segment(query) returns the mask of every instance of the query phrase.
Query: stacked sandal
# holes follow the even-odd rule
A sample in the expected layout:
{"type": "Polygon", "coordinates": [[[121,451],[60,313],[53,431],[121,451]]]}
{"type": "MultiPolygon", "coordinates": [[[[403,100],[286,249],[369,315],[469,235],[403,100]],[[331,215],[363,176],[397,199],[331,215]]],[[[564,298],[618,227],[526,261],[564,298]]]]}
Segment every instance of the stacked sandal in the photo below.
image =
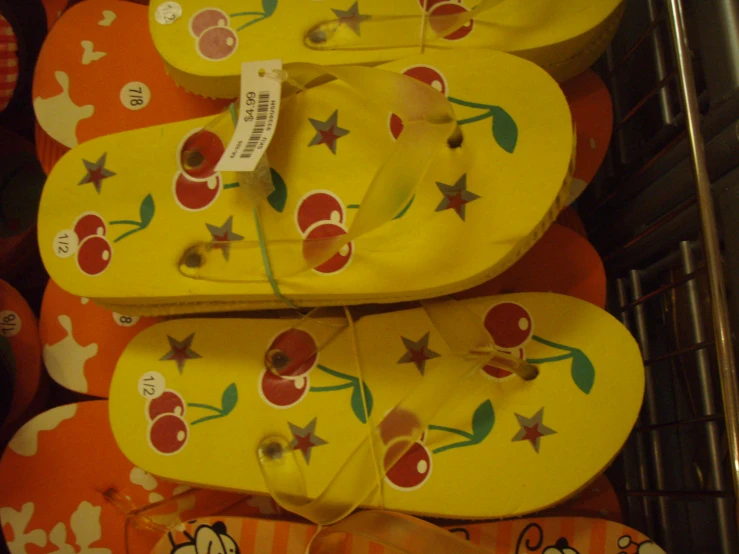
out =
{"type": "Polygon", "coordinates": [[[603,473],[618,454],[639,415],[645,375],[638,346],[628,331],[607,312],[604,268],[569,207],[593,178],[604,158],[613,124],[609,92],[589,67],[608,45],[624,9],[621,1],[484,0],[473,7],[462,1],[322,2],[151,1],[149,8],[120,0],[89,0],[69,8],[52,27],[38,64],[34,90],[42,163],[50,171],[39,209],[39,246],[50,277],[40,323],[44,360],[51,376],[65,388],[103,398],[54,408],[25,424],[0,460],[0,484],[9,492],[0,516],[12,554],[31,544],[43,550],[174,553],[541,552],[547,554],[662,553],[650,539],[617,521],[619,509],[603,473]],[[252,158],[247,172],[225,158],[252,158]],[[461,522],[438,527],[414,516],[461,522]],[[70,117],[53,117],[62,104],[70,117]],[[73,484],[60,476],[80,473],[73,484]]]}

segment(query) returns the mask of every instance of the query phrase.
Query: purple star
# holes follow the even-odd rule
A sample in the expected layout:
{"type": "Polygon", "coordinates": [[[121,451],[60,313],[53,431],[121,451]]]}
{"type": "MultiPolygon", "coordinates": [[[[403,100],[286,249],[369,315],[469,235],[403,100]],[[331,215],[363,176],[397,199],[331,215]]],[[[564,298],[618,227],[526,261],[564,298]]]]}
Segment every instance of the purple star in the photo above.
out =
{"type": "Polygon", "coordinates": [[[181,341],[179,341],[168,335],[167,337],[170,345],[170,351],[163,356],[159,361],[176,361],[178,372],[182,375],[186,361],[190,359],[198,359],[202,356],[190,348],[194,339],[194,332],[181,341]]]}
{"type": "Polygon", "coordinates": [[[355,1],[348,10],[342,10],[332,9],[332,10],[338,19],[340,23],[346,24],[356,35],[360,36],[360,26],[362,22],[371,19],[371,16],[363,15],[359,13],[358,1],[355,1]]]}
{"type": "Polygon", "coordinates": [[[92,183],[94,186],[98,194],[100,194],[103,180],[116,175],[117,174],[105,168],[105,165],[107,153],[105,153],[94,163],[84,159],[82,161],[87,171],[86,175],[82,179],[77,185],[82,185],[92,183]]]}
{"type": "Polygon", "coordinates": [[[516,417],[521,428],[513,438],[512,442],[528,440],[537,453],[539,452],[539,445],[541,437],[555,434],[557,432],[543,424],[543,407],[530,418],[527,418],[518,414],[514,414],[516,417]]]}
{"type": "Polygon", "coordinates": [[[409,363],[413,363],[421,374],[424,374],[426,361],[433,358],[439,357],[438,353],[433,351],[428,348],[430,335],[428,332],[416,342],[404,337],[401,338],[407,350],[397,363],[400,364],[409,363]]]}
{"type": "Polygon", "coordinates": [[[213,248],[219,249],[221,250],[226,261],[228,261],[230,256],[230,242],[243,240],[243,236],[237,234],[232,231],[233,221],[233,216],[230,216],[222,226],[218,227],[214,225],[206,223],[206,226],[211,234],[212,238],[213,248]]]}
{"type": "Polygon", "coordinates": [[[290,447],[294,450],[298,450],[302,453],[307,464],[309,464],[312,450],[315,447],[328,444],[325,440],[319,437],[315,434],[315,430],[318,418],[314,418],[307,426],[303,428],[288,422],[290,430],[293,435],[293,439],[290,443],[290,447]]]}
{"type": "Polygon", "coordinates": [[[436,209],[437,212],[452,209],[464,222],[466,214],[466,204],[467,204],[481,197],[471,192],[466,189],[466,173],[452,186],[437,182],[437,186],[444,197],[436,209]]]}
{"type": "Polygon", "coordinates": [[[326,121],[322,121],[310,118],[308,118],[316,131],[316,134],[311,141],[308,146],[313,146],[325,144],[333,154],[336,154],[336,143],[338,139],[350,133],[350,131],[338,126],[338,112],[336,109],[326,121]]]}

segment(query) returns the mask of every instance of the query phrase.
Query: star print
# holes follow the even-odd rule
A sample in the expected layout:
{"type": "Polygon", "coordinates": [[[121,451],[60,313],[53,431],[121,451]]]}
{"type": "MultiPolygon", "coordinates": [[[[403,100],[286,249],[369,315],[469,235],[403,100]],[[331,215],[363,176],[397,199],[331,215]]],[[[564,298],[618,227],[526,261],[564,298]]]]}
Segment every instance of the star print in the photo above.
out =
{"type": "Polygon", "coordinates": [[[230,216],[222,226],[218,227],[214,225],[206,223],[206,226],[211,234],[212,238],[211,242],[216,243],[213,247],[221,250],[226,261],[228,261],[230,256],[230,242],[243,240],[243,236],[237,234],[232,231],[233,221],[233,216],[230,216]]]}
{"type": "Polygon", "coordinates": [[[433,358],[439,357],[438,353],[428,349],[429,335],[428,331],[422,338],[417,341],[413,341],[405,337],[401,337],[407,351],[400,359],[397,363],[400,364],[409,363],[413,363],[421,374],[424,375],[426,361],[433,358]]]}
{"type": "Polygon", "coordinates": [[[303,428],[288,422],[290,430],[293,435],[293,439],[290,444],[291,449],[301,451],[307,464],[309,464],[312,450],[315,447],[328,444],[325,440],[319,437],[315,433],[315,429],[318,418],[314,418],[307,426],[303,428]]]}
{"type": "Polygon", "coordinates": [[[332,9],[332,10],[341,23],[346,24],[356,35],[360,36],[360,24],[364,21],[371,19],[371,16],[363,15],[359,13],[358,1],[355,1],[348,10],[342,10],[332,9]]]}
{"type": "Polygon", "coordinates": [[[171,336],[167,336],[171,350],[161,358],[160,361],[167,361],[174,360],[177,364],[178,372],[182,374],[186,361],[190,359],[197,359],[202,357],[201,355],[191,349],[191,347],[194,337],[194,332],[180,342],[171,336]]]}
{"type": "Polygon", "coordinates": [[[105,179],[116,175],[117,174],[105,168],[105,164],[107,153],[105,153],[94,163],[84,159],[82,161],[87,171],[86,175],[82,179],[77,185],[82,185],[92,183],[94,186],[98,194],[101,192],[102,182],[105,179]]]}
{"type": "Polygon", "coordinates": [[[466,211],[466,204],[467,204],[481,197],[467,190],[466,185],[466,173],[452,186],[437,182],[436,184],[440,191],[445,196],[436,209],[437,212],[449,209],[453,209],[462,220],[465,221],[466,211]]]}
{"type": "Polygon", "coordinates": [[[339,127],[337,122],[338,116],[338,110],[335,110],[331,116],[326,121],[322,121],[310,118],[308,119],[316,130],[316,134],[311,141],[308,146],[312,146],[324,144],[330,149],[333,154],[336,154],[336,145],[337,139],[349,134],[349,130],[339,127]]]}
{"type": "Polygon", "coordinates": [[[543,424],[543,406],[533,417],[527,418],[518,414],[514,414],[516,417],[521,428],[513,438],[512,442],[528,440],[538,454],[539,450],[540,437],[556,434],[557,432],[543,424]]]}

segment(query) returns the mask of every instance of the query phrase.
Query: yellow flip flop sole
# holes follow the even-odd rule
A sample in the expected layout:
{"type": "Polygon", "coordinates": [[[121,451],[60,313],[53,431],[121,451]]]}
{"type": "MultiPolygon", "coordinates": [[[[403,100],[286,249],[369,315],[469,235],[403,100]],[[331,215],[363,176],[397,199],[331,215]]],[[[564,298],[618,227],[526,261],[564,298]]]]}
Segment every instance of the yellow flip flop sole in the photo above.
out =
{"type": "MultiPolygon", "coordinates": [[[[386,109],[369,104],[340,81],[332,81],[284,99],[268,155],[275,191],[258,206],[260,228],[237,174],[228,172],[186,173],[179,160],[185,141],[212,121],[204,118],[96,138],[76,147],[57,163],[47,182],[40,206],[39,241],[44,262],[53,280],[70,293],[97,300],[118,312],[148,314],[284,307],[263,264],[265,248],[274,268],[303,258],[305,241],[347,234],[357,217],[371,181],[401,141],[404,123],[386,109]],[[205,249],[193,270],[186,255],[195,244],[205,249]]],[[[535,65],[511,55],[483,50],[439,52],[387,64],[381,69],[404,74],[424,82],[446,94],[463,135],[463,145],[453,149],[445,141],[417,148],[433,158],[415,190],[415,198],[394,219],[352,241],[316,269],[277,276],[280,294],[301,306],[339,305],[427,298],[468,288],[497,275],[521,257],[554,219],[568,193],[573,138],[569,108],[557,83],[535,65]]],[[[391,178],[382,198],[395,195],[391,178]]],[[[222,152],[223,146],[213,134],[214,151],[222,152]]]]}
{"type": "MultiPolygon", "coordinates": [[[[377,425],[385,434],[389,424],[386,417],[411,392],[448,375],[456,363],[448,357],[468,350],[451,335],[469,313],[500,351],[538,366],[540,375],[528,382],[491,362],[472,371],[465,387],[442,391],[445,403],[421,437],[386,474],[382,487],[385,508],[440,517],[475,518],[512,516],[540,510],[570,497],[601,473],[621,448],[638,416],[644,385],[643,367],[637,344],[627,330],[613,317],[586,301],[549,293],[523,293],[442,303],[453,315],[440,318],[421,308],[363,317],[354,324],[354,335],[335,318],[307,319],[178,319],[157,324],[137,334],[121,356],[111,384],[110,411],[112,430],[121,449],[136,465],[168,479],[212,487],[253,492],[268,492],[255,454],[267,437],[283,437],[290,443],[304,477],[308,498],[317,498],[377,425]],[[266,368],[283,367],[276,374],[266,368]]],[[[368,498],[354,499],[355,489],[334,490],[336,503],[357,501],[371,508],[382,505],[377,489],[368,498]]],[[[372,466],[362,471],[363,481],[375,477],[372,466]]],[[[463,333],[462,340],[477,342],[463,333]]]]}
{"type": "Polygon", "coordinates": [[[186,88],[203,95],[230,98],[238,95],[238,80],[242,62],[278,58],[286,62],[309,62],[327,65],[350,64],[374,64],[411,56],[421,51],[421,37],[425,28],[424,47],[428,52],[462,48],[481,48],[514,53],[540,65],[561,81],[583,72],[597,59],[610,41],[619,23],[624,4],[619,0],[510,0],[488,2],[492,7],[478,13],[462,27],[444,36],[433,36],[439,20],[434,17],[465,14],[476,4],[475,10],[481,10],[480,2],[425,0],[333,0],[325,2],[288,2],[284,0],[245,1],[241,0],[183,0],[172,2],[157,0],[150,3],[149,22],[154,43],[176,81],[186,88]]]}

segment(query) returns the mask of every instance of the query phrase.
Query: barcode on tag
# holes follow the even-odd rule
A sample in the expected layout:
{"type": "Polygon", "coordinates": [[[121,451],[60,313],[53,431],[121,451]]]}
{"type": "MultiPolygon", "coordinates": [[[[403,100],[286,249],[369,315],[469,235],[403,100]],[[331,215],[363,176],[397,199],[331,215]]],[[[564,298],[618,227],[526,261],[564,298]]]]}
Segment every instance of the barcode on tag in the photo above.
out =
{"type": "Polygon", "coordinates": [[[235,128],[233,135],[217,166],[218,171],[250,172],[255,170],[266,151],[275,132],[280,108],[282,82],[279,76],[282,67],[280,59],[242,63],[241,92],[238,104],[239,109],[233,111],[235,128]]]}
{"type": "Polygon", "coordinates": [[[267,124],[270,104],[270,91],[261,91],[258,95],[257,107],[254,127],[245,147],[239,156],[242,158],[251,158],[254,152],[263,136],[267,124]]]}

